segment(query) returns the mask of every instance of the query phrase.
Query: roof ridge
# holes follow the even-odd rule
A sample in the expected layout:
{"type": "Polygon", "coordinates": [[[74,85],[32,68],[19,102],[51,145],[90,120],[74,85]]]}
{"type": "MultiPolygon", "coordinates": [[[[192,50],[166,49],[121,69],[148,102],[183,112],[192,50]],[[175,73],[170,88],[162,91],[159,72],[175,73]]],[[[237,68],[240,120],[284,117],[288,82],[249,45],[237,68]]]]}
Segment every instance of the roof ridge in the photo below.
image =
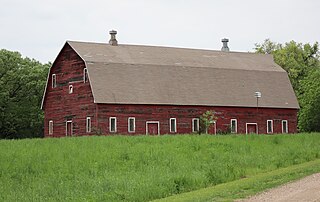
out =
{"type": "Polygon", "coordinates": [[[140,64],[133,63],[129,63],[121,62],[123,63],[115,62],[100,62],[90,61],[88,60],[84,62],[87,64],[102,64],[106,65],[117,64],[135,65],[152,66],[160,66],[173,67],[190,68],[195,68],[212,69],[217,69],[232,70],[247,71],[251,71],[268,72],[287,72],[283,69],[278,71],[272,70],[261,70],[255,69],[251,70],[247,69],[227,68],[229,69],[224,68],[205,66],[194,66],[182,65],[178,65],[172,64],[174,65],[164,64],[156,64],[138,63],[140,64]]]}
{"type": "MultiPolygon", "coordinates": [[[[121,47],[122,46],[141,47],[160,48],[178,49],[183,50],[189,50],[202,51],[215,52],[225,54],[243,54],[262,55],[267,55],[269,54],[264,54],[252,52],[231,51],[226,52],[220,51],[222,50],[208,49],[199,48],[189,47],[180,47],[170,46],[154,45],[150,45],[146,44],[142,45],[136,44],[118,44],[117,46],[121,47]]],[[[100,45],[104,45],[111,46],[110,44],[101,42],[94,42],[78,41],[68,40],[65,42],[70,43],[68,42],[74,43],[93,44],[100,45]]]]}

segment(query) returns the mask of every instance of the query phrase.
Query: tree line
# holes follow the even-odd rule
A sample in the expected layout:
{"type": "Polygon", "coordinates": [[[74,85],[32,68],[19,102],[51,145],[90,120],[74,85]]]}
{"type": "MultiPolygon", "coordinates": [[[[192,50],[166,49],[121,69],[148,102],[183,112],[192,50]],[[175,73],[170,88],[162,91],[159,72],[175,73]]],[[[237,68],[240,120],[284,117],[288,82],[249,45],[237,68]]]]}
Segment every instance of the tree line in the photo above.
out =
{"type": "Polygon", "coordinates": [[[287,72],[292,85],[299,102],[300,108],[298,116],[298,127],[301,132],[305,132],[320,131],[320,55],[318,42],[311,44],[308,43],[304,44],[293,41],[283,44],[273,42],[269,39],[266,39],[262,44],[255,44],[255,53],[272,54],[275,62],[287,72]]]}
{"type": "MultiPolygon", "coordinates": [[[[44,114],[40,107],[48,73],[51,63],[43,64],[36,60],[24,57],[18,52],[1,49],[0,54],[0,135],[0,139],[24,138],[43,137],[44,114]]],[[[282,67],[287,72],[295,92],[299,101],[300,109],[298,117],[298,124],[299,130],[305,132],[320,131],[320,59],[319,46],[317,42],[313,44],[308,43],[304,44],[293,41],[283,44],[277,43],[267,39],[262,43],[256,43],[254,49],[256,53],[265,54],[272,54],[276,63],[282,67]]]]}
{"type": "Polygon", "coordinates": [[[33,59],[23,58],[19,52],[14,52],[2,49],[0,52],[0,87],[1,85],[0,94],[0,138],[4,139],[20,138],[43,137],[43,122],[44,116],[42,111],[40,108],[45,84],[49,68],[51,64],[41,64],[40,62],[33,59]]]}

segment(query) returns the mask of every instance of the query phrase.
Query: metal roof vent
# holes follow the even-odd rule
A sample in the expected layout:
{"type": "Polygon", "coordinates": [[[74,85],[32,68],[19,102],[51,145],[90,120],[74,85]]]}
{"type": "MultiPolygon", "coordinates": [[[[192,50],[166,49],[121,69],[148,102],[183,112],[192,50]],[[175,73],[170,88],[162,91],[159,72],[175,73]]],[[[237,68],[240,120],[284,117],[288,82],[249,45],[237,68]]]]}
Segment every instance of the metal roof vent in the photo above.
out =
{"type": "Polygon", "coordinates": [[[109,30],[109,34],[111,35],[110,41],[109,39],[109,44],[113,46],[117,46],[118,44],[117,39],[116,41],[116,37],[117,31],[113,30],[111,30],[110,32],[109,30]]]}
{"type": "Polygon", "coordinates": [[[228,43],[230,41],[226,38],[225,38],[221,40],[223,44],[223,48],[222,46],[221,51],[228,52],[229,50],[228,43]]]}

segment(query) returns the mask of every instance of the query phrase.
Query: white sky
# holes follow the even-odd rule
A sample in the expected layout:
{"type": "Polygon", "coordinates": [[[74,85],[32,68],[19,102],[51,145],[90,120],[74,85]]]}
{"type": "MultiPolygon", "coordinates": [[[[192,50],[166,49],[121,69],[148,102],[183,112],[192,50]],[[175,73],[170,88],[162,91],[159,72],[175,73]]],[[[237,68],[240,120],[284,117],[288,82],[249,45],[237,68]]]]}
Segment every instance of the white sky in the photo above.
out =
{"type": "Polygon", "coordinates": [[[88,41],[95,42],[108,42],[109,38],[108,30],[114,29],[118,31],[117,39],[120,44],[154,45],[180,47],[220,50],[222,46],[221,39],[225,37],[230,39],[229,48],[233,51],[252,51],[255,43],[261,43],[264,39],[269,38],[274,41],[282,43],[292,40],[304,43],[320,42],[320,0],[314,0],[192,0],[53,0],[0,0],[0,49],[6,49],[19,52],[26,56],[43,62],[54,61],[66,40],[88,41]]]}

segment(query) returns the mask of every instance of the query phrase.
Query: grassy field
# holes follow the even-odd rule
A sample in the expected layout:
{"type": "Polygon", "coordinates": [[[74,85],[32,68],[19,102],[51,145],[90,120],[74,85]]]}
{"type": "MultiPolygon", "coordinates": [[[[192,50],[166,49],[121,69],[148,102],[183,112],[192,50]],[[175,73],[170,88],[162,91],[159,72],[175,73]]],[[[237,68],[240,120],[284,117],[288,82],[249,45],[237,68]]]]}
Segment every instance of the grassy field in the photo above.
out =
{"type": "Polygon", "coordinates": [[[320,158],[320,133],[312,134],[284,135],[271,136],[257,135],[217,136],[196,135],[149,137],[144,136],[130,137],[124,136],[67,138],[51,139],[0,140],[0,201],[147,201],[240,179],[286,167],[299,164],[320,158]]]}
{"type": "Polygon", "coordinates": [[[266,190],[286,183],[291,181],[296,180],[309,175],[320,172],[320,159],[316,159],[318,160],[310,161],[305,163],[294,165],[284,168],[277,169],[266,173],[260,173],[256,175],[250,177],[237,180],[193,191],[171,196],[170,197],[154,200],[154,202],[195,202],[193,201],[202,202],[223,201],[227,202],[229,201],[233,201],[237,199],[246,198],[255,194],[266,190]]]}

